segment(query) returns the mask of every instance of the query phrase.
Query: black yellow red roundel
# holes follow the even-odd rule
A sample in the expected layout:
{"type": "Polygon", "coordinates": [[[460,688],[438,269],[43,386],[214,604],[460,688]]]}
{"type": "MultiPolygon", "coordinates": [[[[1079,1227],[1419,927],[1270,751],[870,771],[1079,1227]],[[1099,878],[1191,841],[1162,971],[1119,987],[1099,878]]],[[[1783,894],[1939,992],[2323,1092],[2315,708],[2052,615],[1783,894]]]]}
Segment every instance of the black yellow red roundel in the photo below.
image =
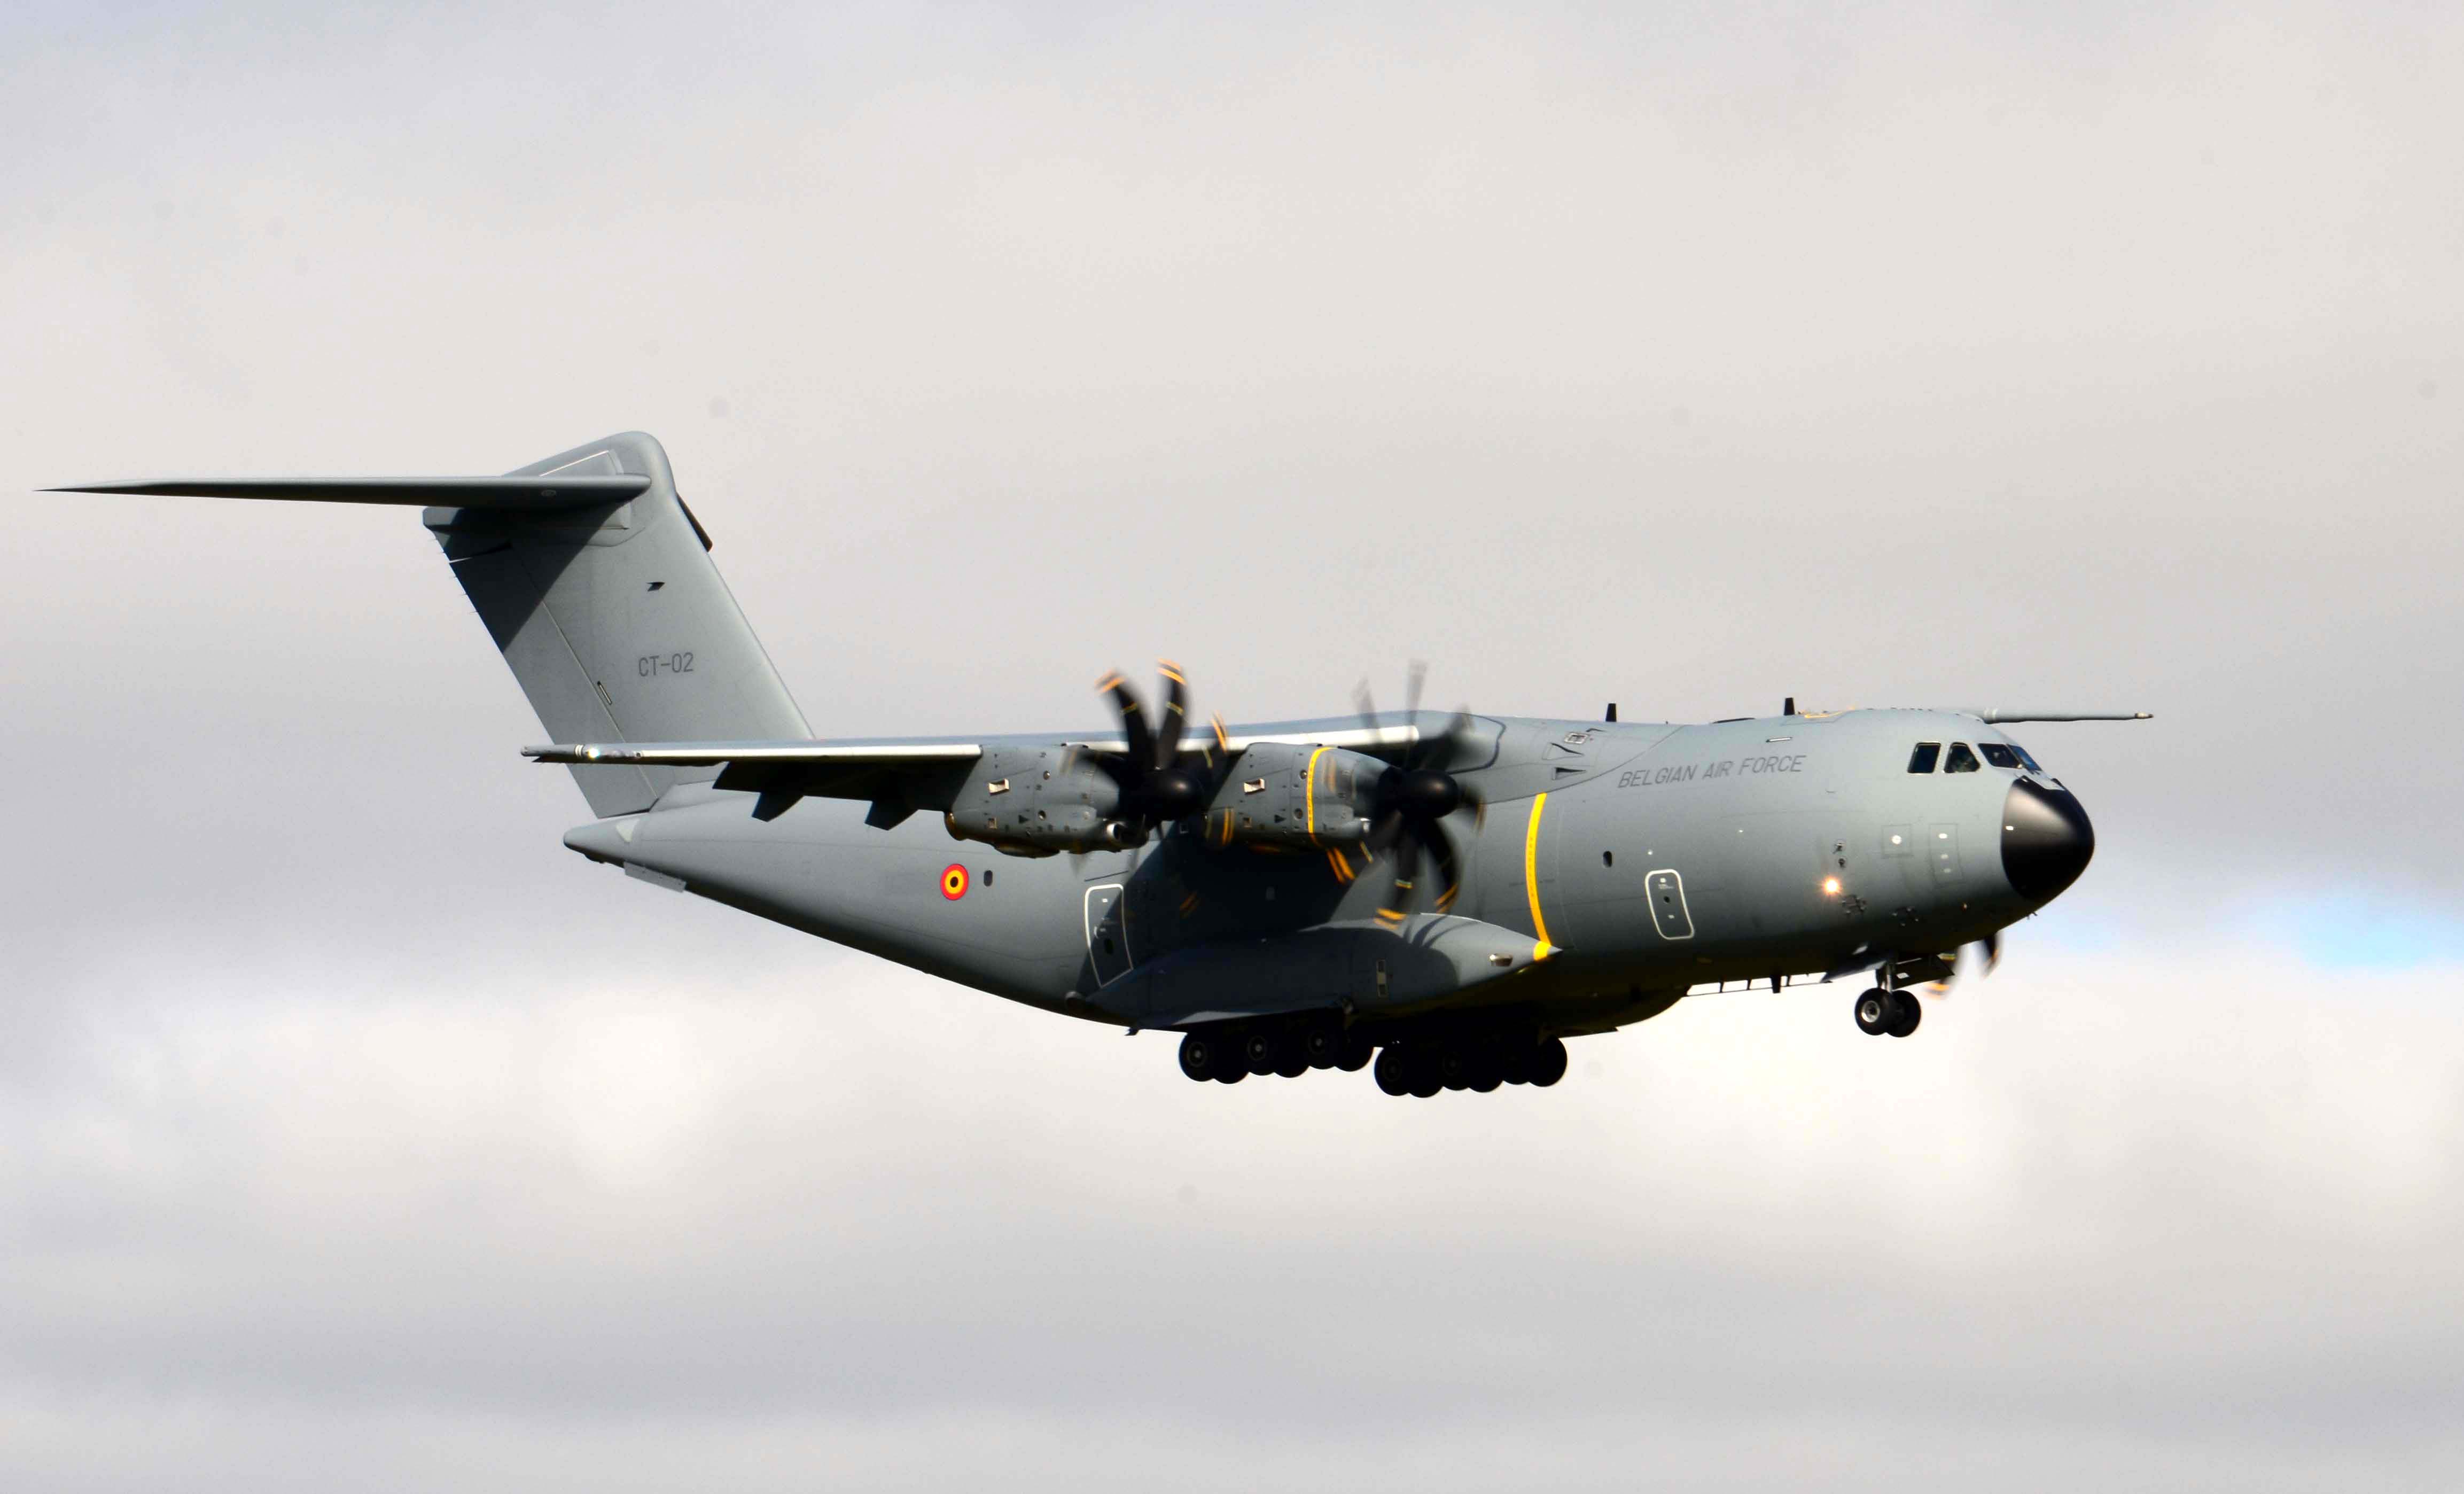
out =
{"type": "Polygon", "coordinates": [[[955,901],[964,897],[969,886],[969,875],[964,866],[954,864],[946,868],[941,876],[941,890],[946,899],[955,901]]]}

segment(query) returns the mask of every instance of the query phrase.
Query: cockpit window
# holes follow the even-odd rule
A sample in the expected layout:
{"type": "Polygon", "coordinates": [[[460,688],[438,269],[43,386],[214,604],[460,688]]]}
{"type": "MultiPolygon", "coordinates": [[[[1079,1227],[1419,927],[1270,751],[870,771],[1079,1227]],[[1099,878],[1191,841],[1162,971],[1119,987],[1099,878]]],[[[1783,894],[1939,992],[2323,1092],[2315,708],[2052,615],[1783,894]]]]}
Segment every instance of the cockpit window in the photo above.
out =
{"type": "Polygon", "coordinates": [[[1968,743],[1955,741],[1951,746],[1943,771],[1949,774],[1978,772],[1981,765],[1976,756],[1968,743]]]}
{"type": "Polygon", "coordinates": [[[2009,745],[1996,742],[1979,743],[1978,748],[1987,763],[1997,768],[2017,769],[2019,764],[2016,755],[2009,745]]]}
{"type": "Polygon", "coordinates": [[[1929,774],[1934,772],[1941,751],[1941,744],[1930,742],[1917,744],[1910,759],[1907,771],[1912,774],[1929,774]]]}
{"type": "Polygon", "coordinates": [[[2009,745],[2025,770],[2032,773],[2041,774],[2045,771],[2021,745],[2012,741],[2009,745]]]}

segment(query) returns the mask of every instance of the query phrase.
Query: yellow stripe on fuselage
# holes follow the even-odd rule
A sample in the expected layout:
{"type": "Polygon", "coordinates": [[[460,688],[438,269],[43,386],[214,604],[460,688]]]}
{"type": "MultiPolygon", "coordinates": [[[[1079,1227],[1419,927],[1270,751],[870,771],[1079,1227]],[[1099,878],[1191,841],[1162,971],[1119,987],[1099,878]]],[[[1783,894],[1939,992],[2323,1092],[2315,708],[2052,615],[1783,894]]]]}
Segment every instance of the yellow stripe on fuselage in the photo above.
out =
{"type": "Polygon", "coordinates": [[[1553,946],[1547,930],[1542,909],[1537,875],[1537,849],[1546,800],[1549,796],[1544,792],[1535,797],[1529,823],[1525,854],[1525,870],[1529,909],[1537,941],[1533,958],[1544,958],[1553,946]]]}
{"type": "Polygon", "coordinates": [[[1305,772],[1305,831],[1313,846],[1316,843],[1314,816],[1314,794],[1315,769],[1318,758],[1331,749],[1326,746],[1319,746],[1310,754],[1305,772]]]}

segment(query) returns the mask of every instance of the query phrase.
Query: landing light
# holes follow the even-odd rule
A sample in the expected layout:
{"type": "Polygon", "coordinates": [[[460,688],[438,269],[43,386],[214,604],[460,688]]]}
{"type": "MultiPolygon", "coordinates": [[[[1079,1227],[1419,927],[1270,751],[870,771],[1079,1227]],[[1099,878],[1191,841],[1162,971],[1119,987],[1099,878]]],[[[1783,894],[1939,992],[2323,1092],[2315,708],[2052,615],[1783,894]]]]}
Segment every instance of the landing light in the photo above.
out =
{"type": "Polygon", "coordinates": [[[1841,890],[1841,884],[1839,879],[1835,877],[1825,879],[1822,885],[1822,890],[1826,896],[1837,896],[1841,890]]]}

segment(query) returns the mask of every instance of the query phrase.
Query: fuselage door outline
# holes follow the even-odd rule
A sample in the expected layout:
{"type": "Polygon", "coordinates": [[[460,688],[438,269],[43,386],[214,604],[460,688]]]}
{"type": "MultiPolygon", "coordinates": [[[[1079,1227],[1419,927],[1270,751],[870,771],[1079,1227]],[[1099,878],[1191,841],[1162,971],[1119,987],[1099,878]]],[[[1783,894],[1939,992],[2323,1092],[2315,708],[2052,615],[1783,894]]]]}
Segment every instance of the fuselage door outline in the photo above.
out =
{"type": "Polygon", "coordinates": [[[1645,887],[1655,927],[1662,938],[1673,941],[1692,939],[1694,932],[1685,899],[1681,873],[1671,868],[1650,871],[1645,878],[1645,887]]]}
{"type": "Polygon", "coordinates": [[[1134,961],[1129,939],[1125,884],[1106,883],[1089,887],[1085,893],[1084,925],[1088,951],[1098,987],[1108,984],[1130,971],[1134,961]]]}

